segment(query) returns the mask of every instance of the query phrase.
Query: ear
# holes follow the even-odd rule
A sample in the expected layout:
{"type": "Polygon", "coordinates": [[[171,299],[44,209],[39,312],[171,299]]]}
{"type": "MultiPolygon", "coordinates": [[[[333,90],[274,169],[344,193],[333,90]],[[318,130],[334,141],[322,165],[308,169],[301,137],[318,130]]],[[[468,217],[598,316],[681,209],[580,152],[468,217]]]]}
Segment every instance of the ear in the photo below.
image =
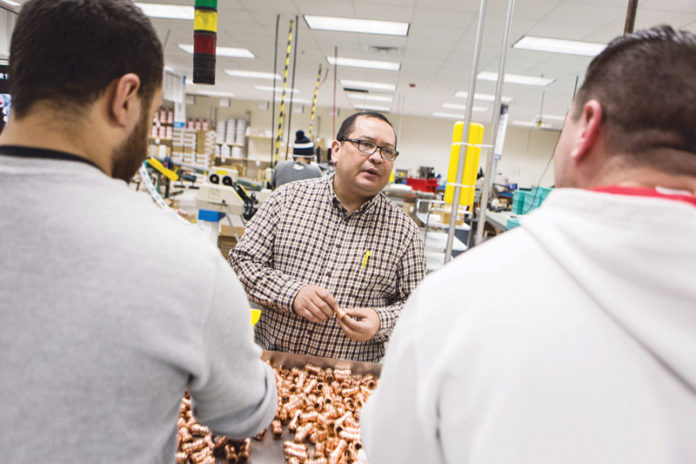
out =
{"type": "Polygon", "coordinates": [[[601,123],[602,123],[602,108],[600,103],[596,100],[589,100],[583,106],[581,114],[578,123],[578,132],[576,135],[575,142],[571,151],[570,155],[572,159],[579,160],[587,154],[592,149],[599,139],[601,123]]]}
{"type": "Polygon", "coordinates": [[[337,154],[340,148],[341,148],[341,144],[342,143],[337,140],[332,141],[331,150],[331,156],[334,166],[338,159],[337,154]]]}
{"type": "Polygon", "coordinates": [[[138,96],[138,91],[140,87],[140,79],[135,73],[127,73],[115,81],[110,106],[111,114],[116,124],[123,127],[128,126],[139,120],[141,100],[138,96]]]}

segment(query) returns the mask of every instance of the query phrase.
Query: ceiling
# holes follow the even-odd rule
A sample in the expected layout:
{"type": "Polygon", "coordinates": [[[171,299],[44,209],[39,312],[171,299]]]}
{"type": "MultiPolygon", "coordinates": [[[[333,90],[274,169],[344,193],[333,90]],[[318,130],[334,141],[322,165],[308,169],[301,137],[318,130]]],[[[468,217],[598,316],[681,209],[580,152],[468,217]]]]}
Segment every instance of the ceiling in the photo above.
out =
{"type": "MultiPolygon", "coordinates": [[[[298,47],[294,88],[299,89],[298,98],[311,100],[320,63],[324,70],[331,68],[319,90],[318,105],[328,107],[333,103],[333,68],[325,59],[337,46],[338,56],[400,62],[400,71],[380,71],[338,66],[338,79],[346,79],[392,83],[397,85],[390,108],[391,113],[431,117],[436,111],[464,113],[460,110],[442,109],[443,102],[464,105],[466,99],[454,97],[455,92],[468,87],[480,1],[474,0],[218,0],[218,46],[248,48],[256,55],[255,59],[218,57],[215,90],[234,93],[234,97],[249,100],[271,100],[271,93],[254,89],[254,85],[271,85],[273,81],[229,77],[223,70],[232,69],[273,72],[276,15],[280,15],[278,42],[278,73],[282,75],[289,22],[296,14],[299,18],[298,47]],[[310,30],[302,18],[302,14],[409,22],[410,26],[407,37],[310,30]],[[391,52],[374,51],[374,47],[397,47],[391,52]]],[[[517,0],[511,26],[510,45],[526,34],[538,36],[605,43],[623,32],[628,0],[517,0]]],[[[507,48],[506,73],[549,77],[555,80],[544,88],[505,83],[502,94],[513,99],[510,105],[510,121],[534,121],[539,115],[543,97],[543,123],[559,129],[564,114],[591,58],[507,48]]],[[[696,33],[696,0],[641,0],[638,6],[635,29],[664,23],[696,33]]],[[[181,50],[178,44],[192,44],[193,21],[152,18],[153,22],[165,46],[165,63],[178,72],[191,76],[193,56],[181,50]]],[[[489,0],[479,64],[479,71],[497,72],[507,4],[506,0],[489,0]]],[[[493,103],[476,101],[474,106],[485,106],[487,111],[472,114],[475,121],[486,123],[490,121],[493,103]]],[[[495,94],[495,82],[477,80],[476,93],[495,94]]],[[[336,96],[338,107],[349,108],[354,105],[339,85],[336,96]]],[[[164,3],[192,5],[194,0],[137,0],[146,3],[164,3]]]]}

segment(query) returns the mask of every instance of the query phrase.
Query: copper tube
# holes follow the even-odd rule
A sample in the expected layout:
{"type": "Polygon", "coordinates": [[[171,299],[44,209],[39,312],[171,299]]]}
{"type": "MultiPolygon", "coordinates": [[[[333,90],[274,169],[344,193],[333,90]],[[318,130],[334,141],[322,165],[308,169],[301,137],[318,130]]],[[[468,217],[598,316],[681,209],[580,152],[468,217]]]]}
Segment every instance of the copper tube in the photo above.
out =
{"type": "Polygon", "coordinates": [[[279,439],[282,437],[283,431],[281,422],[278,420],[273,420],[271,424],[273,436],[274,436],[274,439],[279,439]]]}
{"type": "Polygon", "coordinates": [[[326,458],[324,457],[320,457],[318,458],[310,459],[304,462],[306,463],[303,464],[327,464],[328,462],[326,458]]]}
{"type": "Polygon", "coordinates": [[[185,427],[186,425],[186,421],[181,417],[180,416],[177,420],[177,426],[178,428],[185,427]]]}
{"type": "Polygon", "coordinates": [[[202,436],[209,434],[210,432],[209,428],[200,424],[196,423],[194,424],[193,424],[189,427],[191,432],[195,435],[204,435],[202,436]]]}
{"type": "Polygon", "coordinates": [[[314,456],[315,458],[320,457],[324,457],[325,455],[325,442],[321,440],[320,440],[315,444],[314,451],[314,456]]]}
{"type": "Polygon", "coordinates": [[[307,377],[307,373],[303,371],[301,371],[299,375],[297,377],[295,381],[295,385],[296,385],[298,389],[302,389],[303,386],[307,377]]]}
{"type": "Polygon", "coordinates": [[[187,453],[192,453],[200,450],[206,447],[206,443],[203,439],[199,439],[190,443],[186,443],[182,445],[182,451],[186,452],[187,453]]]}
{"type": "Polygon", "coordinates": [[[348,412],[334,422],[335,427],[336,427],[343,424],[343,422],[347,420],[348,418],[352,416],[352,412],[348,412]]]}
{"type": "Polygon", "coordinates": [[[236,450],[231,445],[227,445],[225,448],[226,455],[225,457],[227,461],[228,464],[235,464],[237,461],[237,457],[236,450]]]}
{"type": "Polygon", "coordinates": [[[303,442],[308,436],[312,431],[314,427],[314,423],[307,423],[303,425],[302,425],[297,428],[297,431],[294,438],[296,442],[303,442]]]}
{"type": "Polygon", "coordinates": [[[302,413],[300,417],[301,422],[303,423],[312,422],[316,422],[318,418],[319,413],[315,410],[313,410],[306,413],[302,413]]]}
{"type": "Polygon", "coordinates": [[[293,432],[296,431],[301,413],[302,413],[301,410],[297,410],[294,415],[292,419],[288,425],[288,429],[293,432]]]}
{"type": "Polygon", "coordinates": [[[329,464],[338,464],[340,459],[343,455],[347,448],[347,442],[344,440],[340,440],[337,447],[330,453],[328,460],[329,464]]]}
{"type": "Polygon", "coordinates": [[[239,448],[239,453],[243,452],[247,453],[247,456],[250,452],[251,448],[251,439],[249,438],[245,438],[247,439],[244,439],[240,447],[239,448]]]}
{"type": "Polygon", "coordinates": [[[341,395],[344,397],[348,397],[358,393],[359,389],[359,387],[358,386],[354,386],[352,387],[346,388],[341,391],[341,395]]]}
{"type": "Polygon", "coordinates": [[[265,436],[266,430],[267,429],[263,429],[263,430],[253,437],[254,439],[258,441],[262,441],[265,436]]]}
{"type": "Polygon", "coordinates": [[[335,378],[344,380],[350,378],[352,374],[350,369],[348,368],[335,368],[333,372],[335,378]]]}
{"type": "Polygon", "coordinates": [[[188,454],[184,452],[176,452],[175,455],[175,460],[176,464],[185,464],[188,460],[188,454]]]}
{"type": "Polygon", "coordinates": [[[305,370],[310,373],[314,375],[319,375],[321,371],[321,370],[319,367],[308,363],[304,367],[305,370]]]}
{"type": "Polygon", "coordinates": [[[309,395],[318,383],[317,379],[312,379],[304,386],[303,390],[305,393],[309,395]]]}
{"type": "Polygon", "coordinates": [[[355,441],[360,439],[360,433],[353,433],[347,431],[347,430],[343,430],[339,432],[339,437],[349,441],[355,441]]]}
{"type": "Polygon", "coordinates": [[[317,417],[317,423],[327,428],[329,421],[325,414],[318,414],[317,417]]]}
{"type": "Polygon", "coordinates": [[[327,439],[328,435],[328,430],[325,428],[318,428],[316,434],[317,432],[317,442],[323,442],[327,439]]]}
{"type": "Polygon", "coordinates": [[[189,442],[193,440],[193,436],[190,432],[188,428],[184,426],[183,426],[179,428],[178,432],[182,442],[184,443],[189,442]]]}
{"type": "Polygon", "coordinates": [[[303,464],[301,460],[296,457],[292,456],[287,459],[287,464],[303,464]]]}

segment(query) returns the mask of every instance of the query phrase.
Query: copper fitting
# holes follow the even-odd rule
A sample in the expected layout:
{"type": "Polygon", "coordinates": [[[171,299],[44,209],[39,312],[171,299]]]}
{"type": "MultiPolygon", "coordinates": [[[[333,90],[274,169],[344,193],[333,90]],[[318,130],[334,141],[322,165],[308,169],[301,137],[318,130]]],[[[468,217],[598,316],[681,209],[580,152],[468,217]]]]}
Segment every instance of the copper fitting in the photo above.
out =
{"type": "Polygon", "coordinates": [[[299,426],[296,433],[294,438],[296,442],[303,442],[310,434],[314,428],[314,423],[306,423],[306,424],[299,426]]]}
{"type": "Polygon", "coordinates": [[[299,419],[302,412],[301,410],[297,410],[294,415],[292,419],[288,425],[288,429],[293,432],[297,430],[299,419]]]}
{"type": "Polygon", "coordinates": [[[282,436],[283,432],[282,425],[280,420],[273,420],[271,424],[273,436],[274,436],[274,439],[280,439],[282,436]]]}
{"type": "Polygon", "coordinates": [[[313,410],[306,413],[302,413],[300,417],[301,422],[303,423],[312,422],[316,422],[318,418],[319,414],[316,410],[313,410]]]}
{"type": "Polygon", "coordinates": [[[176,464],[185,464],[188,460],[188,454],[184,452],[176,452],[175,455],[175,460],[176,464]]]}
{"type": "Polygon", "coordinates": [[[308,396],[310,394],[317,384],[318,383],[317,379],[312,378],[304,387],[303,390],[308,396]]]}
{"type": "Polygon", "coordinates": [[[318,440],[314,448],[314,456],[315,458],[320,457],[324,457],[325,455],[325,445],[324,441],[320,440],[318,440]]]}
{"type": "Polygon", "coordinates": [[[318,376],[320,374],[321,370],[318,366],[315,366],[311,364],[307,363],[304,367],[305,370],[311,374],[318,376]]]}
{"type": "Polygon", "coordinates": [[[262,441],[265,436],[266,430],[267,429],[263,429],[263,430],[253,437],[254,439],[258,441],[262,441]]]}
{"type": "Polygon", "coordinates": [[[210,432],[209,428],[200,424],[196,423],[194,424],[193,424],[189,427],[191,432],[195,435],[200,435],[204,436],[210,433],[210,432]]]}
{"type": "Polygon", "coordinates": [[[345,398],[351,396],[359,392],[359,388],[358,386],[354,386],[352,387],[346,388],[341,391],[341,395],[345,398]]]}
{"type": "Polygon", "coordinates": [[[336,307],[335,312],[336,316],[339,320],[343,320],[347,315],[347,314],[344,310],[339,307],[336,307]]]}

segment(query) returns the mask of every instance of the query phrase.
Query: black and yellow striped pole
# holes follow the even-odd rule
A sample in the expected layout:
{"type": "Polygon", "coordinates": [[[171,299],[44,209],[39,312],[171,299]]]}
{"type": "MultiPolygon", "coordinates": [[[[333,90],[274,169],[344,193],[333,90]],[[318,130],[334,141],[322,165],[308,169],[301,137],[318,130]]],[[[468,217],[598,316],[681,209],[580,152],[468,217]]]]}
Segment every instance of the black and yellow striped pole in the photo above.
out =
{"type": "Polygon", "coordinates": [[[194,83],[211,84],[215,84],[216,47],[217,31],[217,0],[195,0],[194,33],[193,81],[194,83]]]}
{"type": "Polygon", "coordinates": [[[322,70],[321,64],[320,63],[318,70],[316,83],[314,91],[309,125],[308,136],[313,141],[312,131],[313,133],[313,124],[315,117],[316,105],[318,93],[320,85],[322,70]]]}
{"type": "Polygon", "coordinates": [[[278,159],[280,147],[280,143],[282,138],[282,132],[284,112],[284,106],[287,83],[289,63],[292,43],[294,20],[290,20],[290,24],[287,45],[286,55],[283,78],[280,107],[279,112],[278,127],[275,147],[274,160],[274,165],[278,163],[278,159]]]}

